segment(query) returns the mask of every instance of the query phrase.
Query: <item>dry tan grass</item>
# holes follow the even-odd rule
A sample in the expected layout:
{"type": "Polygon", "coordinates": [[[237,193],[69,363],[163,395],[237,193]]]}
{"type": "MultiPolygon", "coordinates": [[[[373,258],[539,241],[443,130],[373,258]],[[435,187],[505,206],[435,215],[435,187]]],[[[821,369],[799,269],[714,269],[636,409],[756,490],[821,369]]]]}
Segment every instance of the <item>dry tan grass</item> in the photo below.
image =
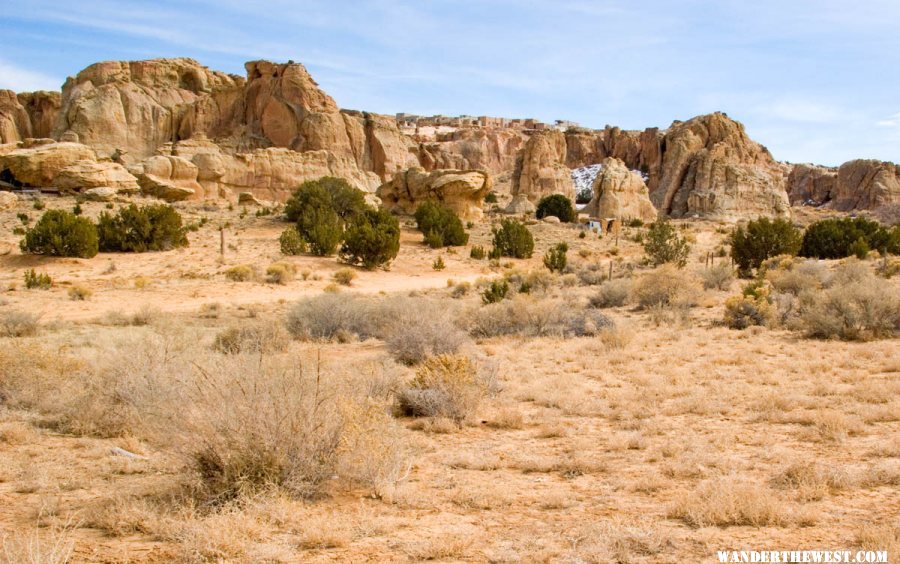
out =
{"type": "MultiPolygon", "coordinates": [[[[71,518],[82,520],[64,532],[78,561],[88,554],[109,562],[140,558],[158,561],[400,561],[420,559],[513,562],[704,562],[720,546],[841,547],[896,547],[896,531],[872,508],[892,508],[898,477],[898,367],[893,339],[866,342],[808,341],[786,328],[735,332],[719,326],[725,294],[711,290],[690,311],[689,324],[664,307],[659,327],[647,313],[622,307],[603,311],[613,324],[588,335],[582,313],[597,287],[586,287],[606,271],[579,267],[567,278],[534,274],[540,260],[498,264],[451,257],[443,275],[430,270],[436,254],[420,244],[421,234],[405,230],[401,253],[390,272],[364,272],[341,294],[314,298],[315,307],[296,308],[296,299],[319,295],[338,266],[334,259],[300,256],[283,259],[312,274],[284,285],[224,282],[223,263],[205,259],[203,238],[182,254],[155,253],[139,262],[117,257],[117,271],[99,274],[104,265],[53,263],[46,267],[55,279],[94,289],[92,301],[68,301],[64,285],[23,301],[24,292],[5,292],[6,306],[41,316],[41,336],[0,337],[0,494],[4,497],[0,520],[19,539],[37,530],[47,540],[71,518]],[[500,327],[514,327],[461,349],[481,366],[498,366],[485,380],[483,401],[462,424],[448,417],[396,418],[389,405],[413,377],[414,369],[394,363],[384,341],[399,318],[432,311],[470,330],[466,317],[473,311],[492,312],[474,291],[450,297],[447,276],[462,284],[486,276],[532,283],[532,292],[504,302],[500,327]],[[284,352],[219,354],[209,345],[229,326],[240,329],[287,316],[298,330],[284,352]],[[213,454],[219,476],[205,484],[197,461],[213,454]],[[311,451],[323,478],[314,480],[296,461],[311,451]],[[114,323],[94,322],[107,310],[123,312],[114,323]],[[139,275],[155,282],[138,292],[130,283],[139,275]],[[228,304],[201,315],[205,303],[228,304]],[[111,454],[115,446],[142,458],[111,454]],[[150,313],[136,321],[129,312],[145,309],[150,313]]],[[[277,255],[278,221],[246,219],[228,262],[263,270],[277,255]]],[[[642,278],[641,248],[628,237],[620,239],[615,273],[642,278]]],[[[610,259],[611,240],[576,241],[605,267],[610,259]]],[[[570,237],[565,227],[536,224],[537,245],[570,237]]],[[[697,253],[716,248],[722,235],[704,227],[697,229],[697,253]]],[[[486,221],[472,228],[472,244],[489,245],[490,225],[486,221]]],[[[865,275],[855,266],[840,276],[854,281],[865,275]]]]}
{"type": "Polygon", "coordinates": [[[668,516],[682,520],[693,527],[746,525],[755,526],[779,526],[788,522],[787,508],[774,492],[764,486],[746,482],[734,476],[726,476],[703,482],[692,492],[685,492],[670,508],[668,516]]]}

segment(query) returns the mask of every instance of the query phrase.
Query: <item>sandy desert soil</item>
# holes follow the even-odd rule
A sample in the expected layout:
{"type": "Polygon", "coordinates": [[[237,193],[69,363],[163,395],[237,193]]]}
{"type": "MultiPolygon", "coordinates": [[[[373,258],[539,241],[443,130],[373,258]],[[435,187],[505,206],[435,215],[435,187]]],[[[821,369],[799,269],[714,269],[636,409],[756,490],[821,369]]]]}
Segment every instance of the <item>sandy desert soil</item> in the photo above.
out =
{"type": "MultiPolygon", "coordinates": [[[[897,551],[900,510],[900,352],[896,339],[853,342],[812,340],[788,329],[731,330],[721,325],[724,300],[739,291],[740,280],[726,290],[705,290],[686,316],[657,318],[628,304],[603,310],[615,323],[616,331],[581,337],[474,337],[466,347],[497,379],[475,414],[460,427],[441,420],[399,417],[399,436],[412,464],[402,478],[374,495],[371,488],[334,478],[311,500],[275,489],[212,507],[184,494],[185,461],[143,433],[80,432],[61,426],[44,403],[0,405],[0,561],[36,557],[38,561],[135,562],[140,561],[326,562],[438,561],[511,562],[712,562],[718,549],[873,549],[897,551]]],[[[0,290],[0,309],[40,315],[38,335],[0,339],[0,360],[25,359],[25,368],[87,363],[113,349],[165,341],[213,356],[212,343],[223,328],[264,319],[280,323],[297,299],[322,295],[340,264],[333,258],[281,257],[276,240],[285,223],[221,205],[178,204],[188,222],[207,220],[183,250],[137,255],[104,253],[90,260],[22,256],[17,249],[17,213],[27,213],[33,222],[40,215],[25,201],[17,209],[0,213],[0,290]],[[262,273],[271,262],[292,261],[301,275],[286,285],[227,281],[224,270],[245,263],[262,273]],[[24,290],[21,277],[28,267],[49,273],[55,284],[51,290],[24,290]],[[93,292],[87,301],[71,300],[68,290],[78,285],[93,292]],[[117,321],[142,310],[150,320],[137,326],[117,321]],[[219,226],[227,224],[225,254],[219,255],[219,226]]],[[[573,226],[535,224],[536,253],[530,261],[504,260],[498,265],[470,259],[468,247],[449,252],[427,249],[411,224],[404,228],[400,255],[388,271],[363,272],[338,295],[362,294],[387,301],[412,294],[437,300],[453,312],[481,306],[475,290],[453,299],[449,285],[500,276],[511,269],[540,269],[543,252],[557,241],[569,241],[571,263],[640,274],[642,250],[627,231],[619,239],[579,238],[573,226]],[[441,255],[448,266],[438,273],[430,265],[441,255]]],[[[300,365],[318,358],[327,372],[352,380],[372,366],[385,366],[390,355],[381,339],[352,340],[348,343],[292,341],[280,357],[300,365]]],[[[688,271],[695,271],[721,246],[728,226],[694,221],[684,230],[694,242],[688,271]]],[[[588,298],[597,289],[569,275],[555,277],[547,298],[588,298]]],[[[489,247],[490,218],[473,226],[470,244],[489,247]]],[[[402,380],[412,369],[391,363],[384,370],[402,380]]],[[[47,207],[72,207],[73,199],[44,198],[47,207]]],[[[85,214],[96,217],[105,204],[85,203],[85,214]]],[[[46,398],[65,385],[49,380],[46,398]]]]}

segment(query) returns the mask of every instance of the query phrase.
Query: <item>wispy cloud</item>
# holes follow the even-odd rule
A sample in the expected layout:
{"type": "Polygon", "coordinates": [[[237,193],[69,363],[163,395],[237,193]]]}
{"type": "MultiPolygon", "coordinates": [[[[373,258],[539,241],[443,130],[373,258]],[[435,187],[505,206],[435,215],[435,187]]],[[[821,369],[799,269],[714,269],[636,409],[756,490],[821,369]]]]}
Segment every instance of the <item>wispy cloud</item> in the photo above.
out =
{"type": "Polygon", "coordinates": [[[0,59],[0,88],[12,90],[17,92],[43,90],[59,90],[63,80],[48,75],[21,67],[0,59]]]}
{"type": "Polygon", "coordinates": [[[900,128],[900,112],[898,112],[885,119],[877,121],[875,125],[879,127],[892,128],[900,128]]]}

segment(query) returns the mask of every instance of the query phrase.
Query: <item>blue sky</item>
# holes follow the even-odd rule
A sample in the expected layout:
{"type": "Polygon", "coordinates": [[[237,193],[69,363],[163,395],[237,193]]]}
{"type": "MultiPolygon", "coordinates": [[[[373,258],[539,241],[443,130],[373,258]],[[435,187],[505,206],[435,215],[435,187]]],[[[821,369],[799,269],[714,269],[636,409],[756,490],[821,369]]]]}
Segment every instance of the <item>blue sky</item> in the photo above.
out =
{"type": "Polygon", "coordinates": [[[900,0],[642,0],[519,0],[317,1],[165,0],[142,2],[123,0],[4,0],[0,22],[0,87],[17,90],[58,89],[65,77],[98,60],[189,56],[212,68],[244,75],[243,62],[259,58],[301,61],[341,107],[386,113],[463,114],[568,119],[599,129],[608,123],[630,129],[669,125],[672,120],[720,110],[745,123],[751,136],[767,146],[779,160],[833,164],[860,157],[900,161],[900,0]]]}

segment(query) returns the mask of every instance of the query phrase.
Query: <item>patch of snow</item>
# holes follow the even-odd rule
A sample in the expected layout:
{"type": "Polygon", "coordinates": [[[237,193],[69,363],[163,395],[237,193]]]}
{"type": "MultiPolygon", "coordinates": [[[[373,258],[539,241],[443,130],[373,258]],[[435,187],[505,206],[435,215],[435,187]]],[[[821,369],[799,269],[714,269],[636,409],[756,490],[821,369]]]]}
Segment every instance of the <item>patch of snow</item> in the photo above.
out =
{"type": "Polygon", "coordinates": [[[576,168],[571,171],[571,175],[576,191],[576,200],[580,202],[587,202],[593,197],[592,188],[594,181],[602,168],[602,164],[594,164],[583,167],[576,168]]]}

